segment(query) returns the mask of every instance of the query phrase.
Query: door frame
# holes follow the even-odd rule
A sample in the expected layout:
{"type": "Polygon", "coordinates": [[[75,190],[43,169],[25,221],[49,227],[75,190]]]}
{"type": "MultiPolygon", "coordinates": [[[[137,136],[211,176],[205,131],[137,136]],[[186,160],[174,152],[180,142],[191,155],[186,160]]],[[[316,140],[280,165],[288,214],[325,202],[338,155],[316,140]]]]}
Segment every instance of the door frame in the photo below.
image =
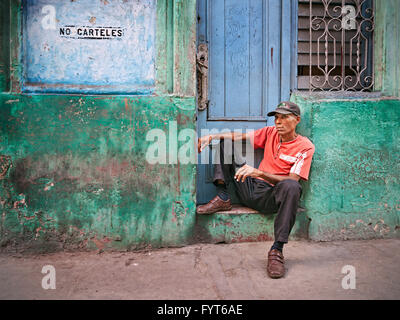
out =
{"type": "MultiPolygon", "coordinates": [[[[290,78],[288,82],[281,78],[281,97],[288,96],[289,99],[291,94],[297,87],[297,73],[298,25],[298,0],[282,0],[282,9],[286,11],[289,18],[289,23],[282,18],[281,20],[281,26],[282,30],[281,35],[286,34],[284,35],[290,34],[290,39],[289,43],[282,41],[282,35],[281,38],[281,64],[280,68],[282,75],[282,70],[286,70],[286,72],[290,72],[290,78]],[[286,64],[282,63],[282,57],[289,54],[290,64],[286,64]],[[287,90],[289,90],[289,94],[287,94],[287,90]]],[[[207,39],[199,39],[199,26],[203,23],[200,19],[199,10],[200,0],[196,0],[196,54],[198,50],[198,46],[202,43],[208,43],[209,36],[206,22],[205,24],[207,39]]],[[[198,93],[196,89],[196,132],[200,135],[201,128],[198,127],[199,122],[198,93]]],[[[198,202],[199,194],[199,167],[197,164],[196,175],[196,202],[198,202]]],[[[244,129],[247,127],[248,122],[245,120],[231,118],[229,122],[233,121],[244,129]]],[[[253,121],[258,122],[259,126],[268,125],[273,125],[273,121],[266,118],[261,120],[259,119],[253,121]]],[[[215,121],[215,128],[224,128],[223,123],[219,122],[218,119],[214,118],[209,121],[215,121]]],[[[267,2],[271,1],[278,1],[276,0],[259,0],[267,2]]],[[[208,109],[200,112],[206,112],[208,117],[208,109]]],[[[286,15],[282,10],[282,17],[286,15]]],[[[229,121],[226,119],[220,119],[223,121],[229,121]]],[[[208,84],[210,84],[210,79],[208,79],[208,84]]],[[[206,2],[213,0],[204,0],[206,2]]],[[[207,92],[210,92],[209,87],[207,92]]]]}

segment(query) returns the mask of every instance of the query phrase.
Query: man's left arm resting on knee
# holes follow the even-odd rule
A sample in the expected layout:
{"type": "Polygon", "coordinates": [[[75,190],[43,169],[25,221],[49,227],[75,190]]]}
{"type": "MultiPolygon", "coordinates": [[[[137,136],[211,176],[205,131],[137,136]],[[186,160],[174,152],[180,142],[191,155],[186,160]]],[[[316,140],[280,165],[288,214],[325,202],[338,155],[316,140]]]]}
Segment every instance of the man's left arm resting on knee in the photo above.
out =
{"type": "Polygon", "coordinates": [[[291,172],[289,175],[277,175],[268,173],[252,167],[248,165],[245,165],[239,169],[236,173],[234,178],[238,181],[244,182],[247,177],[260,178],[265,180],[269,182],[274,185],[284,180],[289,179],[293,180],[298,181],[300,180],[300,176],[291,172]]]}

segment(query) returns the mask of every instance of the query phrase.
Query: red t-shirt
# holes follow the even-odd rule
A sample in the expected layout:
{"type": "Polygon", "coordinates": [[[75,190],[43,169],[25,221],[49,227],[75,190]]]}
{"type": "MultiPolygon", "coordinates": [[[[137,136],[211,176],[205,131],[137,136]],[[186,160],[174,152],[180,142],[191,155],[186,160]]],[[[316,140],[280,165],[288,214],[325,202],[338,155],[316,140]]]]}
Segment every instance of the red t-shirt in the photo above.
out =
{"type": "Polygon", "coordinates": [[[311,163],[315,148],[311,141],[306,137],[299,135],[293,140],[288,142],[280,142],[280,138],[276,129],[274,126],[269,126],[255,131],[250,134],[250,139],[255,149],[262,148],[264,149],[264,156],[258,169],[262,171],[277,175],[287,175],[291,173],[294,173],[298,175],[304,180],[308,180],[311,163]]]}

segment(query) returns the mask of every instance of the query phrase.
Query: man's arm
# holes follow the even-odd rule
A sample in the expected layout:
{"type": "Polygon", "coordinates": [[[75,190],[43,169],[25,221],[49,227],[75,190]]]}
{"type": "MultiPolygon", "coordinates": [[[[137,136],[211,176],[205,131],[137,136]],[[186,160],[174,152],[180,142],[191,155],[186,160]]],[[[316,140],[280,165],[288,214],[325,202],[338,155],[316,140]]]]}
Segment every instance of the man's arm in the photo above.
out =
{"type": "Polygon", "coordinates": [[[300,180],[300,176],[291,172],[289,175],[276,175],[268,173],[252,167],[248,165],[245,165],[239,169],[236,173],[234,178],[238,181],[244,182],[247,177],[260,178],[264,179],[269,182],[273,184],[277,184],[277,183],[287,179],[298,181],[300,180]]]}
{"type": "Polygon", "coordinates": [[[229,132],[225,133],[221,133],[208,135],[202,137],[198,139],[198,152],[200,153],[206,147],[210,144],[213,139],[231,139],[232,141],[243,140],[249,139],[249,133],[229,132]]]}

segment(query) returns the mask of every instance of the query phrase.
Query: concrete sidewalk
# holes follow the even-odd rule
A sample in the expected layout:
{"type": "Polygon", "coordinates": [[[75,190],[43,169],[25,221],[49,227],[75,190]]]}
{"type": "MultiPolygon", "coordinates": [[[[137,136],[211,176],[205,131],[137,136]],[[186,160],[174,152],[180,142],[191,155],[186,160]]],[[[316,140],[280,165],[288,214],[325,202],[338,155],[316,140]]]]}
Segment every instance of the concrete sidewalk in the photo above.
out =
{"type": "Polygon", "coordinates": [[[270,279],[266,274],[266,253],[273,242],[267,242],[213,245],[205,244],[143,252],[106,252],[99,254],[95,252],[60,253],[34,256],[5,254],[0,254],[0,299],[400,299],[400,240],[379,240],[331,242],[324,243],[303,241],[291,241],[284,249],[287,271],[285,278],[276,280],[270,279]],[[41,285],[44,275],[41,271],[44,265],[54,265],[56,272],[56,290],[44,290],[41,285]],[[346,265],[353,265],[356,271],[356,289],[343,290],[342,285],[342,268],[346,265]]]}

